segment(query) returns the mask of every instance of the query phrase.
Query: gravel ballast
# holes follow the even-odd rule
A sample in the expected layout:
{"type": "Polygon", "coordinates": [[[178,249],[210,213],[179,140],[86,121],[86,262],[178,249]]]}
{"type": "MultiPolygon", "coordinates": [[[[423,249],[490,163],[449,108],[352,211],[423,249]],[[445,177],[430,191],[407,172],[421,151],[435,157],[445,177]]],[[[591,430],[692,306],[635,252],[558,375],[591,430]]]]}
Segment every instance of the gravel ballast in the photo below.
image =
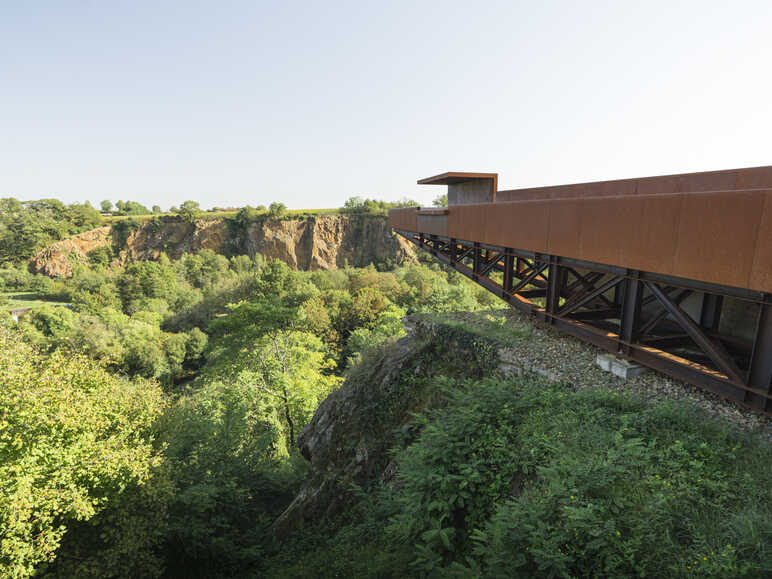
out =
{"type": "Polygon", "coordinates": [[[479,312],[456,312],[426,316],[416,316],[407,325],[427,323],[460,323],[472,328],[481,335],[489,335],[498,345],[499,369],[505,374],[514,375],[531,372],[550,380],[567,383],[578,389],[587,388],[600,388],[633,395],[652,402],[664,400],[686,400],[699,406],[711,415],[727,420],[746,431],[750,431],[772,440],[772,419],[690,384],[675,379],[654,370],[633,378],[623,379],[601,369],[596,363],[597,355],[605,351],[559,331],[544,323],[516,310],[492,310],[479,312]]]}

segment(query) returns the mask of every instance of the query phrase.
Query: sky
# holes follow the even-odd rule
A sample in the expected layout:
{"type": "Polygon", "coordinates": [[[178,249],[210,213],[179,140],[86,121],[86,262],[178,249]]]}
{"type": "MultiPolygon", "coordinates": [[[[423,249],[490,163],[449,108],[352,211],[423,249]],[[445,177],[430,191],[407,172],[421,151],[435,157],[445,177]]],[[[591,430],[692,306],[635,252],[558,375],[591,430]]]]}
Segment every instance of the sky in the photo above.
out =
{"type": "Polygon", "coordinates": [[[166,208],[191,198],[207,208],[284,202],[290,208],[338,207],[352,195],[391,200],[407,196],[426,206],[445,188],[415,185],[417,179],[448,171],[498,172],[500,189],[772,164],[772,1],[715,2],[495,1],[242,1],[104,0],[34,1],[0,0],[0,194],[25,200],[54,196],[67,202],[129,199],[166,208]]]}

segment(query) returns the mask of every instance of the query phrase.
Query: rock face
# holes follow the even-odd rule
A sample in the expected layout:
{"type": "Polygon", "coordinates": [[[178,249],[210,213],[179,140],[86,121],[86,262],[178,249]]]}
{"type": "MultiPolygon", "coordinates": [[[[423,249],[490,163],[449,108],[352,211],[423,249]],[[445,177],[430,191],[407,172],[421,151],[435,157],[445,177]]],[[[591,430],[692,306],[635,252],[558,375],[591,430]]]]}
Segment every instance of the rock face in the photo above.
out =
{"type": "Polygon", "coordinates": [[[458,327],[424,322],[421,315],[406,319],[407,336],[365,360],[347,378],[343,385],[324,400],[298,438],[298,445],[304,457],[311,462],[312,473],[291,504],[274,524],[273,530],[279,537],[301,527],[308,522],[333,517],[347,508],[355,499],[352,492],[352,483],[364,488],[378,482],[393,484],[397,468],[389,449],[407,443],[415,437],[421,427],[416,415],[444,404],[446,383],[437,376],[451,376],[457,379],[477,378],[499,372],[499,360],[494,348],[480,347],[487,341],[458,327]]]}
{"type": "MultiPolygon", "coordinates": [[[[378,479],[388,480],[394,469],[389,467],[388,449],[393,443],[392,436],[378,436],[367,425],[374,418],[368,410],[371,402],[382,402],[403,378],[405,374],[420,374],[422,371],[418,362],[424,347],[414,336],[407,336],[391,346],[361,373],[351,376],[318,407],[310,424],[304,428],[299,437],[298,444],[304,457],[311,462],[312,475],[286,510],[274,524],[274,530],[279,536],[303,526],[305,522],[333,516],[345,509],[351,500],[351,483],[365,486],[378,479]]],[[[408,404],[406,409],[388,420],[387,428],[396,428],[408,420],[411,412],[425,406],[422,401],[408,404]]]]}
{"type": "MultiPolygon", "coordinates": [[[[128,235],[124,246],[120,247],[121,261],[157,259],[163,251],[172,258],[178,258],[185,253],[208,249],[226,255],[246,254],[252,256],[262,254],[270,259],[281,259],[293,268],[302,270],[335,269],[347,265],[361,267],[370,264],[397,264],[416,260],[415,252],[409,243],[391,231],[385,218],[373,216],[326,215],[295,219],[274,220],[264,219],[253,222],[244,227],[225,220],[201,220],[191,223],[174,220],[147,222],[128,235]]],[[[53,244],[36,255],[30,262],[31,271],[57,277],[69,277],[72,273],[72,259],[86,259],[89,251],[112,243],[111,227],[101,227],[53,244]]]]}
{"type": "Polygon", "coordinates": [[[87,259],[87,254],[94,249],[110,244],[111,227],[107,226],[83,232],[68,239],[59,241],[44,249],[30,260],[30,269],[36,273],[41,273],[53,277],[68,277],[72,275],[72,259],[87,259]]]}

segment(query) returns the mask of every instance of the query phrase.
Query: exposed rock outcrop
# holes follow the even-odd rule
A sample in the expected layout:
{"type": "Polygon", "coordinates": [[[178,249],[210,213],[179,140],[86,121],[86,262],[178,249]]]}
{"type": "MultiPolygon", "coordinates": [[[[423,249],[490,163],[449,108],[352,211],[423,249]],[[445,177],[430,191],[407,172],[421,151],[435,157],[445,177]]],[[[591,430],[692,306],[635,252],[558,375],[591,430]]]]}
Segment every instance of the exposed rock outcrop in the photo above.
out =
{"type": "MultiPolygon", "coordinates": [[[[251,256],[262,254],[271,259],[280,259],[292,267],[301,270],[334,269],[348,265],[360,267],[370,264],[396,264],[417,259],[415,252],[408,242],[394,234],[383,217],[358,215],[324,215],[294,219],[272,220],[265,218],[242,227],[226,220],[199,220],[193,223],[176,220],[147,221],[127,236],[125,244],[119,248],[122,262],[145,259],[155,260],[164,252],[172,258],[178,258],[185,253],[208,249],[226,255],[246,254],[251,256]]],[[[36,255],[30,262],[32,271],[56,277],[69,277],[72,273],[72,259],[85,259],[92,249],[113,243],[110,227],[101,227],[53,244],[36,255]]]]}
{"type": "Polygon", "coordinates": [[[499,361],[495,347],[476,335],[454,326],[428,322],[420,315],[406,320],[408,335],[360,364],[339,389],[326,398],[317,409],[311,421],[300,434],[298,442],[301,452],[311,463],[312,474],[291,504],[274,524],[273,530],[279,537],[301,527],[308,522],[333,517],[347,508],[355,499],[352,492],[352,483],[364,488],[376,482],[392,483],[396,472],[396,466],[389,451],[395,446],[409,442],[419,431],[415,416],[444,403],[445,382],[436,378],[443,375],[458,379],[475,378],[499,372],[499,361]]]}
{"type": "Polygon", "coordinates": [[[88,252],[111,243],[111,226],[106,226],[83,232],[70,238],[56,242],[41,251],[30,260],[30,269],[36,273],[41,273],[53,277],[68,277],[72,275],[72,260],[86,260],[88,252]]]}

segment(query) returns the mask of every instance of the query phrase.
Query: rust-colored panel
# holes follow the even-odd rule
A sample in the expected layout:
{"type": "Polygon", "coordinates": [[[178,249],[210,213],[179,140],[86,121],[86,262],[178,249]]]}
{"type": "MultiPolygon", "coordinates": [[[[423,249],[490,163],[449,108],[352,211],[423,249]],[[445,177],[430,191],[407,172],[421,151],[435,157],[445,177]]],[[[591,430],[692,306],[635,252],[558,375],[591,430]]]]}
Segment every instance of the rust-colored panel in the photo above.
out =
{"type": "Polygon", "coordinates": [[[765,193],[760,191],[730,191],[726,192],[684,195],[676,249],[675,275],[698,280],[739,287],[748,287],[762,213],[764,209],[765,193]]]}
{"type": "Polygon", "coordinates": [[[543,189],[545,188],[528,188],[526,189],[502,191],[497,192],[497,202],[508,202],[525,200],[540,199],[548,198],[548,194],[543,189]]]}
{"type": "Polygon", "coordinates": [[[659,176],[562,185],[499,191],[496,198],[500,202],[507,202],[534,199],[559,199],[580,196],[594,197],[663,194],[735,190],[753,188],[772,188],[772,167],[762,167],[659,176]]]}
{"type": "Polygon", "coordinates": [[[736,189],[763,188],[772,188],[772,167],[762,167],[742,169],[736,171],[737,175],[736,189]]]}
{"type": "Polygon", "coordinates": [[[418,231],[422,233],[431,234],[446,237],[448,236],[448,215],[424,215],[418,214],[417,223],[418,231]]]}
{"type": "Polygon", "coordinates": [[[620,239],[608,241],[619,245],[619,265],[635,269],[666,274],[674,274],[674,257],[683,195],[656,195],[654,196],[637,196],[614,199],[613,203],[617,208],[616,214],[627,222],[619,224],[626,232],[620,239]]]}
{"type": "Polygon", "coordinates": [[[482,240],[491,244],[539,252],[546,252],[549,221],[549,207],[552,201],[529,201],[501,204],[487,205],[487,226],[486,233],[482,240]]]}
{"type": "Polygon", "coordinates": [[[389,209],[389,224],[391,228],[410,231],[417,231],[417,219],[416,221],[417,212],[416,208],[398,208],[398,209],[389,209]]]}
{"type": "Polygon", "coordinates": [[[598,196],[604,197],[611,196],[622,196],[635,195],[637,187],[637,179],[623,179],[625,180],[604,181],[587,184],[587,195],[593,197],[598,196]]]}
{"type": "Polygon", "coordinates": [[[492,180],[496,182],[498,174],[494,173],[466,172],[448,172],[426,178],[420,179],[416,182],[419,184],[434,184],[445,185],[459,183],[474,180],[492,180]]]}
{"type": "Polygon", "coordinates": [[[561,256],[578,258],[579,248],[581,220],[581,208],[582,200],[575,199],[552,202],[550,206],[548,241],[548,253],[561,256]]]}
{"type": "Polygon", "coordinates": [[[580,237],[577,258],[608,264],[620,265],[620,255],[619,244],[622,236],[629,234],[629,217],[618,202],[621,198],[596,199],[585,199],[581,206],[580,221],[580,237]]]}
{"type": "Polygon", "coordinates": [[[772,293],[772,192],[767,191],[764,195],[765,198],[764,209],[761,219],[756,242],[756,246],[749,287],[756,290],[772,293]]]}
{"type": "Polygon", "coordinates": [[[558,188],[551,197],[553,199],[589,197],[589,184],[584,184],[576,184],[558,188]]]}
{"type": "Polygon", "coordinates": [[[454,238],[471,241],[483,241],[486,229],[486,208],[493,204],[471,204],[469,205],[459,205],[449,207],[448,224],[448,236],[454,238]]]}
{"type": "Polygon", "coordinates": [[[679,177],[679,192],[722,191],[732,190],[736,189],[737,171],[729,170],[731,171],[719,171],[703,173],[686,174],[679,177]]]}
{"type": "Polygon", "coordinates": [[[674,193],[679,191],[679,175],[674,176],[652,177],[637,179],[637,183],[636,194],[640,195],[661,194],[674,193]]]}

